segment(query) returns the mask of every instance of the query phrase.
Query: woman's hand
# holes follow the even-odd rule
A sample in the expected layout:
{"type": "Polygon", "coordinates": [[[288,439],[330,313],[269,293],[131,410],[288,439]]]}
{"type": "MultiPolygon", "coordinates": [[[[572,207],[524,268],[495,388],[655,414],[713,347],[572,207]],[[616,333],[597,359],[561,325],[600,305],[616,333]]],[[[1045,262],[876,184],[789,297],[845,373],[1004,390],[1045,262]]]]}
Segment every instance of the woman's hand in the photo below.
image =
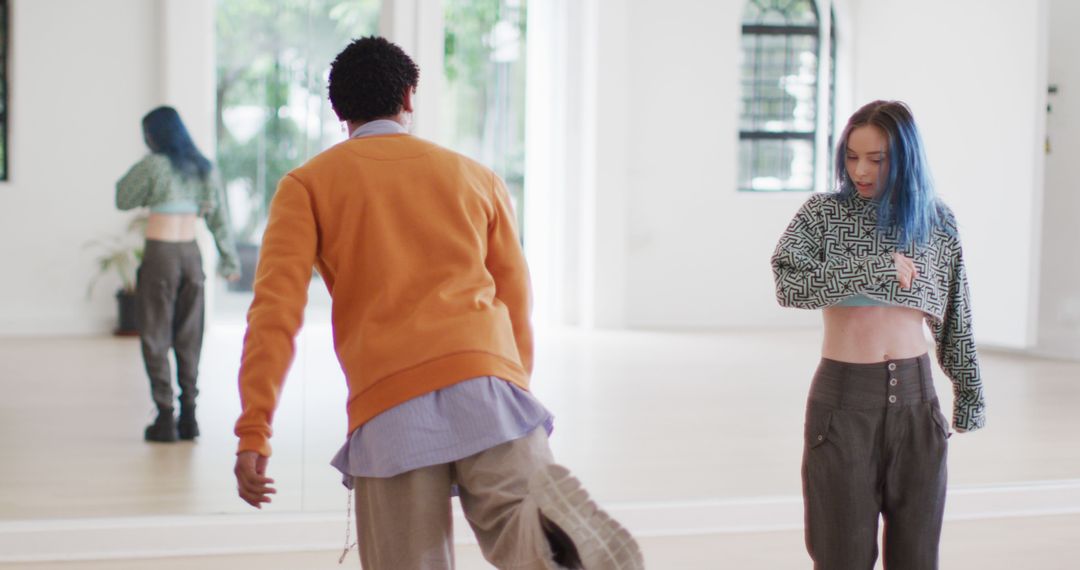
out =
{"type": "Polygon", "coordinates": [[[229,282],[235,282],[239,281],[241,277],[240,273],[236,272],[238,273],[232,273],[224,276],[225,280],[229,282]]]}
{"type": "Polygon", "coordinates": [[[270,503],[271,499],[268,495],[276,493],[276,489],[270,486],[274,483],[273,479],[265,476],[268,458],[253,451],[245,451],[237,454],[237,458],[234,473],[237,479],[239,497],[252,506],[261,509],[262,503],[270,503]]]}
{"type": "Polygon", "coordinates": [[[902,288],[906,289],[910,288],[915,280],[918,276],[918,271],[913,261],[905,255],[895,251],[892,255],[897,273],[897,278],[902,288]]]}

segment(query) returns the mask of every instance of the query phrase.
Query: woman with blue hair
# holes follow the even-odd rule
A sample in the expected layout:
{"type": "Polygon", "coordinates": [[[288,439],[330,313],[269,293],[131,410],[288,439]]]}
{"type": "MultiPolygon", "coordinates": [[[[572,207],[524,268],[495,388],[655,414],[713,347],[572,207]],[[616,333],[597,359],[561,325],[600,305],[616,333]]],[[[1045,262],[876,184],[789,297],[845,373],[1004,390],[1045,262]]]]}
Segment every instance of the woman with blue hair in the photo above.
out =
{"type": "Polygon", "coordinates": [[[953,426],[958,433],[983,428],[985,406],[972,324],[968,285],[955,217],[935,195],[920,136],[909,107],[897,101],[875,101],[860,108],[850,119],[839,140],[835,169],[838,191],[812,195],[796,214],[779,241],[772,259],[777,298],[781,306],[823,310],[825,332],[821,360],[811,384],[807,405],[802,473],[807,548],[818,570],[871,569],[877,557],[877,528],[879,517],[884,521],[884,566],[887,570],[936,568],[946,489],[947,439],[952,435],[934,392],[925,323],[933,334],[938,362],[953,384],[953,426]]]}
{"type": "Polygon", "coordinates": [[[144,253],[137,280],[137,312],[143,357],[158,415],[154,422],[144,430],[146,441],[172,442],[178,439],[192,440],[199,435],[195,414],[196,386],[204,323],[204,275],[200,251],[195,241],[196,221],[202,216],[213,235],[220,255],[219,273],[231,281],[240,278],[236,250],[228,223],[227,206],[218,176],[209,160],[197,149],[175,109],[164,106],[150,111],[142,120],[144,140],[151,152],[131,168],[117,184],[116,205],[122,211],[144,206],[150,208],[144,253]],[[179,419],[174,417],[172,378],[168,356],[170,349],[175,353],[180,406],[179,419]]]}

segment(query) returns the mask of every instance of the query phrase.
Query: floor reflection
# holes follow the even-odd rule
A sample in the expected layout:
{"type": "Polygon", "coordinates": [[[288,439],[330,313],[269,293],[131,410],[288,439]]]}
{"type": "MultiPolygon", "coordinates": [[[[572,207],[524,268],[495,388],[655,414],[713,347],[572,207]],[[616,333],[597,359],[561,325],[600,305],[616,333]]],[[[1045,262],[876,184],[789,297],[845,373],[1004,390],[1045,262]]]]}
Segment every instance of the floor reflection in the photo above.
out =
{"type": "MultiPolygon", "coordinates": [[[[742,331],[703,333],[540,331],[534,390],[557,416],[552,443],[558,460],[574,469],[599,499],[606,502],[687,501],[718,498],[798,495],[803,404],[808,383],[817,359],[818,333],[811,331],[742,331]]],[[[238,320],[223,320],[207,332],[200,384],[199,414],[203,435],[196,444],[153,445],[142,442],[142,428],[153,416],[137,340],[108,338],[0,340],[0,506],[0,518],[13,519],[247,512],[249,508],[235,497],[232,467],[235,440],[230,430],[240,408],[235,383],[244,324],[238,320]]],[[[951,439],[950,482],[954,486],[1023,481],[1080,478],[1079,418],[1072,405],[1080,399],[1080,364],[987,352],[984,356],[989,428],[951,439]]],[[[344,511],[347,499],[338,475],[327,463],[345,438],[344,381],[333,354],[328,319],[309,317],[275,422],[270,472],[279,484],[271,511],[344,511]]],[[[938,370],[937,388],[948,411],[951,389],[938,370]]]]}

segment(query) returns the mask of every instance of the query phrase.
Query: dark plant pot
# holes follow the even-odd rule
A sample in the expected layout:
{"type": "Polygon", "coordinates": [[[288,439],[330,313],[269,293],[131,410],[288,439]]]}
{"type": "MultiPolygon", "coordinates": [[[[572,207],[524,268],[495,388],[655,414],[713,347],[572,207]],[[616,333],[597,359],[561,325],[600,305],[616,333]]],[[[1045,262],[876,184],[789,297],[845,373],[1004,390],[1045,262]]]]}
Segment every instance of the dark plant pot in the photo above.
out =
{"type": "Polygon", "coordinates": [[[118,306],[118,326],[114,333],[118,336],[138,336],[139,332],[137,319],[136,300],[135,293],[122,290],[118,290],[116,295],[118,306]]]}
{"type": "Polygon", "coordinates": [[[239,280],[228,283],[228,290],[235,292],[248,292],[252,291],[255,272],[258,260],[260,246],[256,244],[242,242],[237,244],[237,249],[240,266],[240,276],[239,280]]]}

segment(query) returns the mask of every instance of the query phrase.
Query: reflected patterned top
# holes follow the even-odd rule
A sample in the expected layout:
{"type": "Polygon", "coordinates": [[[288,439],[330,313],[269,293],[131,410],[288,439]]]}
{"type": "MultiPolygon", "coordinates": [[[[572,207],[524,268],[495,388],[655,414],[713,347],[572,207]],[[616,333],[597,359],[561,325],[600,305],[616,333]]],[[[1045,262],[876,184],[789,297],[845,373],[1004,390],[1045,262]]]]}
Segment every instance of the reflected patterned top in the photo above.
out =
{"type": "Polygon", "coordinates": [[[128,210],[139,207],[150,207],[152,211],[164,213],[196,213],[203,217],[214,238],[220,256],[218,272],[225,277],[239,272],[237,251],[229,225],[227,207],[217,172],[213,170],[205,179],[181,176],[172,166],[167,156],[160,154],[149,154],[137,163],[116,183],[116,205],[121,210],[128,210]],[[197,205],[195,212],[184,207],[184,203],[197,205]]]}
{"type": "Polygon", "coordinates": [[[809,309],[819,309],[835,305],[847,298],[860,294],[880,302],[922,310],[935,337],[938,361],[953,385],[955,397],[953,423],[957,429],[970,431],[983,427],[985,422],[985,404],[976,347],[973,335],[970,295],[955,218],[947,211],[945,226],[934,231],[930,242],[911,251],[896,247],[897,233],[877,231],[877,213],[873,201],[857,196],[846,200],[835,194],[814,194],[799,210],[781,237],[772,258],[777,298],[781,306],[809,309]],[[897,279],[892,253],[900,251],[913,259],[919,274],[911,288],[902,289],[897,279]]]}

